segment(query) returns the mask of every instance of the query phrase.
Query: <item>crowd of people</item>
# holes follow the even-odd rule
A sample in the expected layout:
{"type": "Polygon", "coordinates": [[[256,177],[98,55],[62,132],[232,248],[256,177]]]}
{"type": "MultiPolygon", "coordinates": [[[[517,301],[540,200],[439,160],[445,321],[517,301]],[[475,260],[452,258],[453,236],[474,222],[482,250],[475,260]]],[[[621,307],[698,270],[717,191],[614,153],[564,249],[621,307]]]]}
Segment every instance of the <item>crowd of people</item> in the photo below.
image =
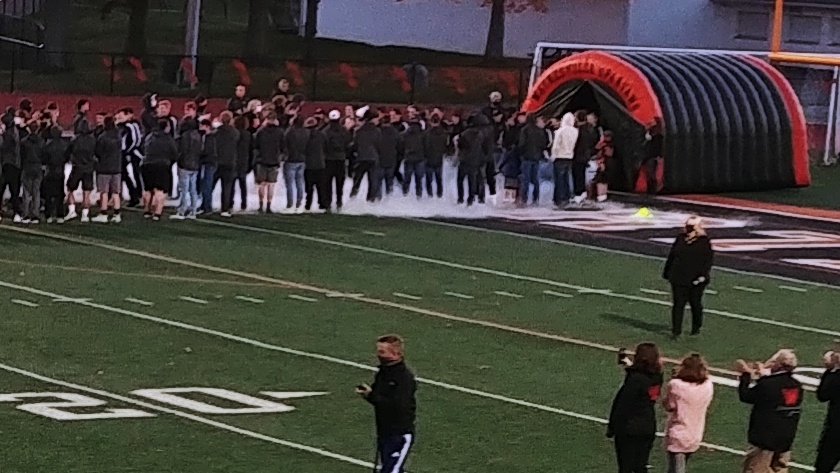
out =
{"type": "Polygon", "coordinates": [[[125,195],[129,207],[142,207],[146,218],[160,220],[168,197],[180,200],[172,219],[189,219],[219,210],[222,217],[232,216],[237,189],[241,210],[247,209],[248,177],[251,173],[258,189],[258,212],[274,213],[275,186],[282,176],[286,212],[340,211],[345,201],[344,180],[352,179],[348,197],[355,198],[366,180],[366,200],[373,202],[395,192],[418,197],[442,198],[445,186],[443,168],[446,163],[457,168],[455,183],[459,204],[483,204],[488,197],[496,202],[496,174],[504,175],[505,200],[525,206],[540,203],[540,164],[552,163],[555,205],[559,208],[591,198],[601,201],[607,199],[607,170],[615,152],[612,133],[600,127],[595,112],[566,113],[560,120],[525,114],[503,106],[501,92],[492,92],[488,105],[469,114],[434,107],[423,110],[413,105],[402,109],[347,106],[327,112],[318,108],[310,115],[303,114],[304,97],[290,93],[288,80],[280,79],[269,101],[249,98],[246,86],[238,85],[225,110],[214,113],[208,109],[208,100],[200,96],[186,103],[177,118],[170,101],[149,93],[143,98],[139,114],[130,107],[91,115],[91,101],[84,99],[78,101],[70,130],[65,133],[58,124],[59,110],[55,102],[37,110],[29,99],[6,109],[0,120],[0,193],[10,192],[11,215],[16,223],[40,223],[42,212],[49,224],[79,218],[84,222],[119,222],[125,195]],[[221,189],[221,201],[214,206],[213,197],[218,185],[221,189]],[[91,203],[93,189],[98,190],[99,202],[91,203]],[[91,216],[91,206],[98,207],[97,216],[91,216]]]}
{"type": "MultiPolygon", "coordinates": [[[[658,347],[650,342],[637,345],[633,359],[620,351],[619,364],[627,365],[625,381],[614,398],[606,435],[614,440],[619,473],[647,473],[650,455],[657,431],[655,408],[659,402],[668,416],[665,433],[668,473],[686,473],[689,459],[700,449],[704,433],[707,412],[712,400],[714,391],[707,364],[697,353],[688,356],[673,370],[671,380],[663,387],[663,361],[658,347]]],[[[744,473],[777,473],[789,471],[792,447],[796,436],[801,415],[804,391],[801,382],[793,376],[798,363],[795,352],[782,348],[764,363],[748,363],[742,360],[736,361],[736,369],[740,374],[738,394],[741,401],[752,406],[748,430],[748,448],[741,468],[744,473]]],[[[830,404],[818,446],[814,472],[831,473],[840,461],[840,352],[828,351],[823,358],[826,369],[817,390],[817,400],[830,404]]]]}

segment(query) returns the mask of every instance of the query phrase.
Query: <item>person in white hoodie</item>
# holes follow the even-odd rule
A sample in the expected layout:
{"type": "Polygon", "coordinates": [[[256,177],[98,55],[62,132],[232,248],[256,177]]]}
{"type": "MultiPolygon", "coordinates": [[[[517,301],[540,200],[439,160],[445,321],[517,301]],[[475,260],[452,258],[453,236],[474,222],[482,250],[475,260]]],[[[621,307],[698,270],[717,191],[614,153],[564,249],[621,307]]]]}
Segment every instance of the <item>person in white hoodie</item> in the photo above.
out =
{"type": "Polygon", "coordinates": [[[560,207],[568,203],[572,197],[572,176],[571,172],[575,147],[579,135],[579,131],[575,126],[575,116],[571,113],[567,113],[562,117],[559,128],[554,133],[551,150],[550,158],[553,162],[554,200],[555,205],[560,207]]]}

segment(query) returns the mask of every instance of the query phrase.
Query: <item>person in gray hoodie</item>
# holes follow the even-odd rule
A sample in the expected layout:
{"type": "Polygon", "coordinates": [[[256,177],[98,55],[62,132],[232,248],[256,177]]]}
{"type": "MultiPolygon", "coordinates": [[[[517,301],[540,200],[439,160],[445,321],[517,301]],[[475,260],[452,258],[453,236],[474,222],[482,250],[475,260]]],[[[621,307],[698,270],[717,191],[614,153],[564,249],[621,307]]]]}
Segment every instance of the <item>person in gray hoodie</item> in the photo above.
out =
{"type": "Polygon", "coordinates": [[[96,170],[96,178],[97,188],[100,194],[100,214],[92,220],[99,223],[109,223],[108,215],[109,201],[113,203],[113,212],[112,223],[119,223],[121,219],[120,214],[122,183],[122,157],[120,133],[113,117],[107,116],[104,120],[102,133],[98,136],[95,151],[97,161],[96,170]]]}
{"type": "Polygon", "coordinates": [[[418,199],[422,197],[423,189],[423,179],[425,175],[425,165],[424,132],[418,119],[414,118],[409,122],[406,130],[402,135],[400,154],[403,158],[403,194],[408,195],[409,188],[413,177],[415,182],[415,193],[418,199]]]}
{"type": "Polygon", "coordinates": [[[287,203],[286,208],[290,210],[294,207],[295,212],[299,213],[303,211],[302,207],[305,191],[305,181],[304,174],[306,162],[306,150],[309,140],[310,130],[303,127],[304,121],[303,115],[293,118],[291,126],[286,133],[286,141],[288,154],[283,171],[287,194],[287,203]]]}

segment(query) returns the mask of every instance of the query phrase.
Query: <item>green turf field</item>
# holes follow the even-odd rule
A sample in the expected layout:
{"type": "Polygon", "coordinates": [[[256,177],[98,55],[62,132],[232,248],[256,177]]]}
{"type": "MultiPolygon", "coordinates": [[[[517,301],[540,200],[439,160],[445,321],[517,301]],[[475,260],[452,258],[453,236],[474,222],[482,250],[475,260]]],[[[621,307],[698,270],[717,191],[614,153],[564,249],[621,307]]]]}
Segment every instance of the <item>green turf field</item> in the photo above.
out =
{"type": "MultiPolygon", "coordinates": [[[[672,359],[699,349],[719,371],[730,368],[735,358],[764,359],[781,346],[797,347],[803,365],[818,366],[821,355],[840,335],[836,322],[840,290],[717,271],[708,300],[708,325],[702,337],[669,342],[666,287],[659,278],[661,261],[410,220],[336,216],[238,217],[232,220],[150,224],[132,213],[122,225],[69,224],[26,230],[0,226],[0,324],[0,421],[2,472],[368,472],[373,458],[372,409],[355,396],[352,387],[373,377],[373,339],[385,332],[400,332],[408,341],[408,360],[419,378],[418,443],[409,463],[409,472],[612,472],[612,445],[604,436],[604,419],[623,374],[615,365],[615,349],[648,340],[659,343],[672,359]],[[135,389],[218,388],[264,400],[273,400],[265,392],[306,392],[314,395],[273,402],[295,407],[289,412],[226,414],[198,412],[141,396],[135,389]],[[3,397],[3,393],[76,393],[108,404],[58,411],[85,415],[121,408],[145,417],[60,421],[19,409],[22,404],[57,400],[3,397]],[[764,291],[746,293],[735,286],[764,291]]],[[[744,445],[748,408],[738,403],[735,389],[718,385],[707,429],[707,447],[693,460],[693,472],[736,471],[744,445]]],[[[810,466],[825,409],[809,394],[793,460],[810,466]]],[[[195,392],[188,398],[225,409],[243,405],[195,392]]],[[[657,446],[652,459],[654,471],[664,471],[664,456],[657,446]]]]}

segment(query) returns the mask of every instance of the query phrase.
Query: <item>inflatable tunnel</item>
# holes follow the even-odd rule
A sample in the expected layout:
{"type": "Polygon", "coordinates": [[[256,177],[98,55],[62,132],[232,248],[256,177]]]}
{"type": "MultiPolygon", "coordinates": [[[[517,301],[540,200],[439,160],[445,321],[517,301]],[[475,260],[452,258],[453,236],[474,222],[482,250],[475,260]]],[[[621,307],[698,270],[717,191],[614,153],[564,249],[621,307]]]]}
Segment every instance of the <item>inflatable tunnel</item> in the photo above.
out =
{"type": "Polygon", "coordinates": [[[545,70],[529,92],[522,111],[553,117],[582,108],[599,111],[604,127],[613,131],[617,156],[610,164],[609,180],[614,189],[646,192],[649,169],[661,193],[689,193],[767,190],[810,185],[805,116],[791,85],[781,73],[761,59],[746,55],[695,53],[660,53],[587,51],[566,57],[545,70]],[[646,134],[658,121],[663,130],[664,142],[661,161],[646,162],[646,134]]]}

